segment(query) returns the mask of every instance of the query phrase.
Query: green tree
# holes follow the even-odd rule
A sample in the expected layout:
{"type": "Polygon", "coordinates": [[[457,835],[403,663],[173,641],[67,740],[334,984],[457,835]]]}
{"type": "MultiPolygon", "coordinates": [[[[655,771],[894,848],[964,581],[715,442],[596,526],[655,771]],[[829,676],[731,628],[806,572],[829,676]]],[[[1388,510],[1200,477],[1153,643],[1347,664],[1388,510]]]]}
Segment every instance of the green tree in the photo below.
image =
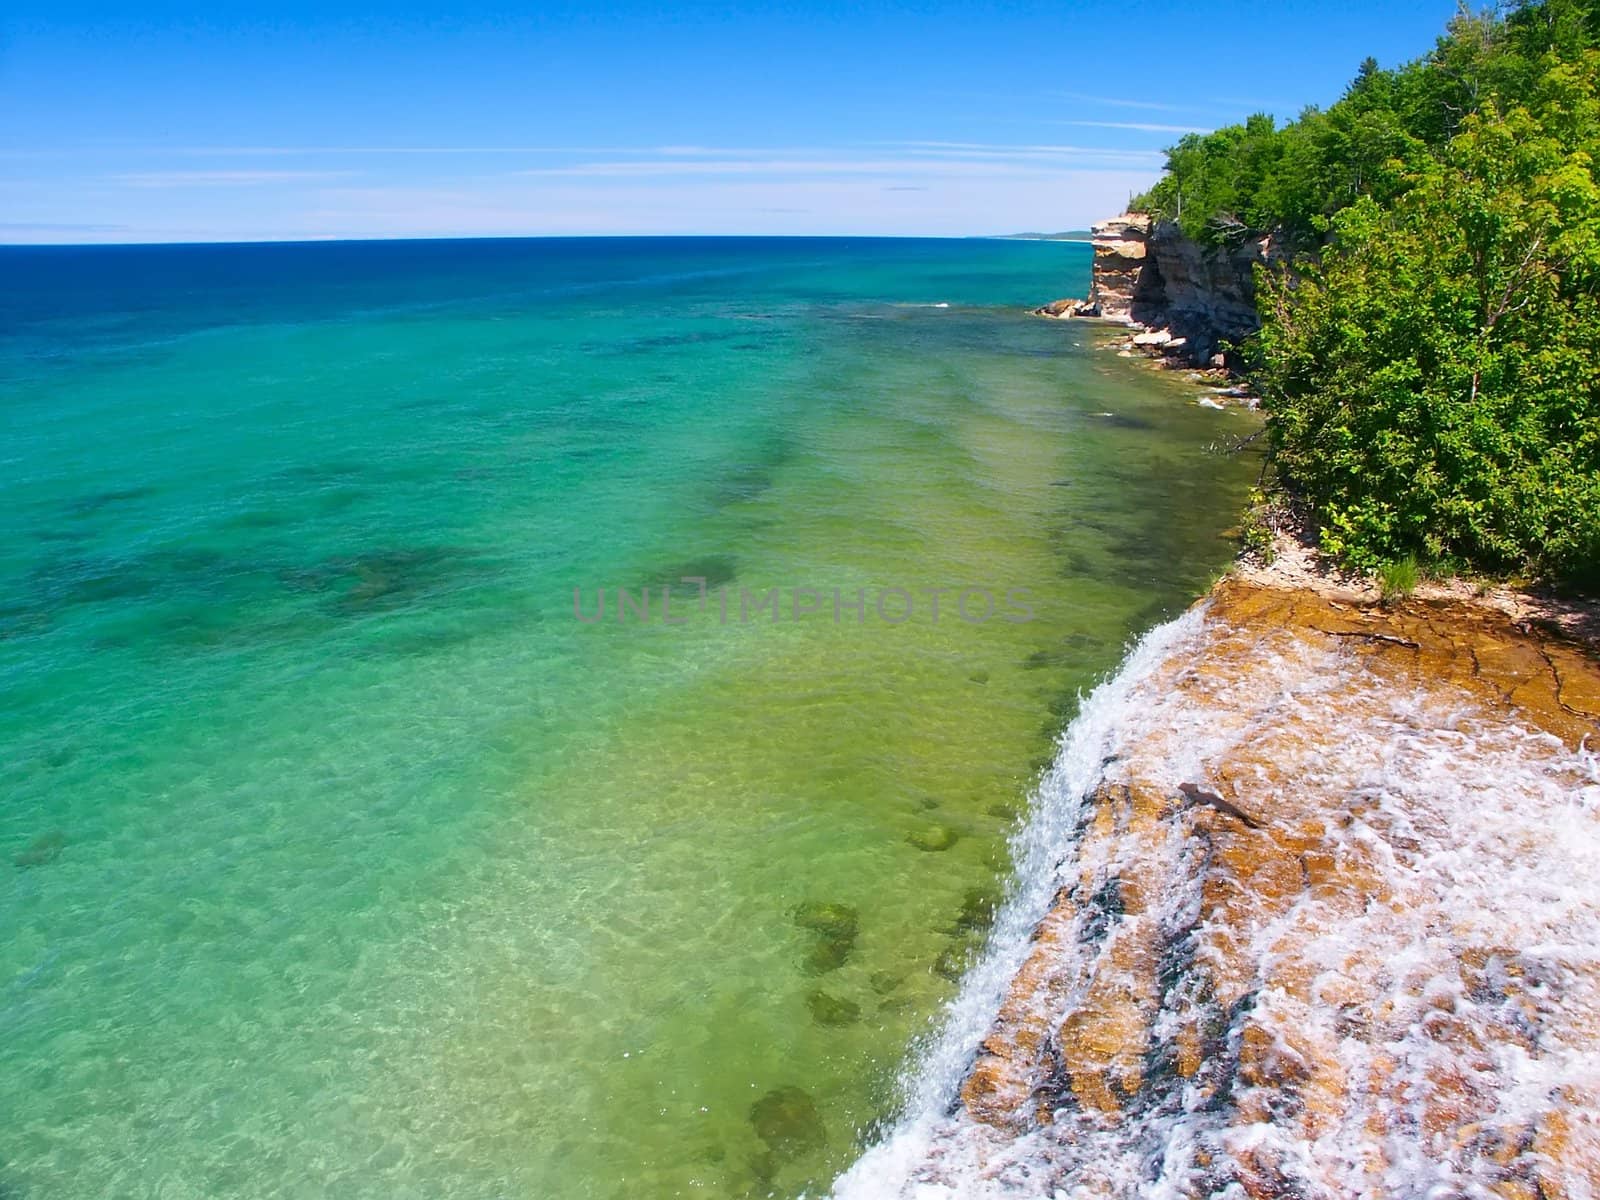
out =
{"type": "Polygon", "coordinates": [[[1208,134],[1187,136],[1169,151],[1169,173],[1141,200],[1155,214],[1178,219],[1188,235],[1212,245],[1271,230],[1293,254],[1294,271],[1261,279],[1262,332],[1247,349],[1268,410],[1279,476],[1313,503],[1326,546],[1353,565],[1370,568],[1406,560],[1527,571],[1600,587],[1600,202],[1594,175],[1600,152],[1600,0],[1525,0],[1476,14],[1463,8],[1426,56],[1391,72],[1365,59],[1341,100],[1325,111],[1310,107],[1282,128],[1263,116],[1208,134]]]}
{"type": "Polygon", "coordinates": [[[1600,60],[1590,52],[1577,63],[1551,65],[1536,90],[1544,100],[1543,121],[1524,107],[1468,114],[1439,155],[1426,157],[1404,174],[1399,195],[1387,206],[1366,195],[1332,219],[1333,245],[1297,282],[1286,276],[1262,280],[1263,319],[1256,360],[1280,473],[1317,506],[1326,547],[1356,566],[1369,568],[1413,554],[1435,562],[1474,564],[1497,570],[1530,570],[1590,585],[1600,581],[1600,200],[1593,172],[1600,60]]]}

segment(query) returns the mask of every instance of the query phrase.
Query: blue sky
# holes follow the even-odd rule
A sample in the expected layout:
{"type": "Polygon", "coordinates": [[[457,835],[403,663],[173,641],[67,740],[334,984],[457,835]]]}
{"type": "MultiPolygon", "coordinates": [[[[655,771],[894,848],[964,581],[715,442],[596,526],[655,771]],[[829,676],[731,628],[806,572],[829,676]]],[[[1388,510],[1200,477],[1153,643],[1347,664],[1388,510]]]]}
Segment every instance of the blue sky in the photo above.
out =
{"type": "Polygon", "coordinates": [[[1161,148],[1189,129],[1213,128],[1260,110],[1291,117],[1303,104],[1332,102],[1367,53],[1389,66],[1425,52],[1455,7],[1454,0],[1223,3],[875,4],[648,3],[349,7],[285,3],[272,7],[8,3],[0,13],[0,242],[99,242],[562,234],[972,234],[1079,227],[1114,212],[1159,174],[1161,148]]]}

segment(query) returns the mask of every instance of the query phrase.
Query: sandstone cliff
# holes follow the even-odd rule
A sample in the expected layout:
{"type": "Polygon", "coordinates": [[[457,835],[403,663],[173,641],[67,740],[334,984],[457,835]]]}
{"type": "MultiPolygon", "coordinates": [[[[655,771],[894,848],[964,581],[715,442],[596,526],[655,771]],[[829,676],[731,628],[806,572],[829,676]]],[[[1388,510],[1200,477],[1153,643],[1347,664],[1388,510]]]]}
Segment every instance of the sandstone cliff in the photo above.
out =
{"type": "Polygon", "coordinates": [[[1153,220],[1148,214],[1126,213],[1093,226],[1092,284],[1087,301],[1056,301],[1037,311],[1052,316],[1095,316],[1132,323],[1170,335],[1162,347],[1197,364],[1206,363],[1221,350],[1222,342],[1235,343],[1259,328],[1254,271],[1258,264],[1277,264],[1283,257],[1270,235],[1245,240],[1236,246],[1208,247],[1189,239],[1173,221],[1153,220]]]}
{"type": "Polygon", "coordinates": [[[1095,225],[1092,230],[1094,255],[1089,303],[1101,315],[1117,319],[1130,319],[1149,265],[1151,219],[1143,214],[1126,214],[1095,225]]]}

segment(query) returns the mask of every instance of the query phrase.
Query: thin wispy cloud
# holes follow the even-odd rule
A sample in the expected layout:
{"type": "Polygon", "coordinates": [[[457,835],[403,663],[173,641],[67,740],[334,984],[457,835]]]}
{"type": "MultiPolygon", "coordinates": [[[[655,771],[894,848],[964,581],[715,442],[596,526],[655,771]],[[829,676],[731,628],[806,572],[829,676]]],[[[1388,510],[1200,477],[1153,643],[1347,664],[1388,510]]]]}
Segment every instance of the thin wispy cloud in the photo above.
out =
{"type": "Polygon", "coordinates": [[[905,173],[992,173],[1009,169],[1005,164],[944,159],[888,158],[877,160],[789,158],[785,159],[728,159],[599,161],[566,166],[527,169],[513,173],[523,177],[592,178],[648,178],[769,175],[812,177],[838,175],[891,175],[905,173]]]}
{"type": "Polygon", "coordinates": [[[758,147],[738,146],[715,146],[699,144],[674,144],[650,147],[620,148],[612,153],[671,158],[699,158],[737,156],[747,157],[793,155],[832,155],[840,152],[838,148],[821,147],[771,146],[758,147]]]}
{"type": "Polygon", "coordinates": [[[1134,131],[1171,133],[1207,133],[1212,131],[1210,127],[1180,124],[1107,121],[1076,119],[1052,119],[1048,124],[1086,128],[1095,128],[1134,131]]]}
{"type": "Polygon", "coordinates": [[[1056,144],[1035,144],[985,143],[946,141],[913,141],[884,144],[910,149],[929,154],[944,154],[968,157],[1042,159],[1102,159],[1125,165],[1159,164],[1165,159],[1160,151],[1141,149],[1103,148],[1056,144]]]}
{"type": "Polygon", "coordinates": [[[130,173],[113,176],[114,181],[124,186],[138,188],[243,187],[317,181],[347,178],[354,172],[340,171],[275,171],[253,170],[219,170],[215,171],[175,171],[130,173]]]}
{"type": "Polygon", "coordinates": [[[11,159],[138,158],[142,159],[249,158],[428,156],[504,156],[533,155],[548,156],[610,154],[618,155],[684,153],[693,148],[667,147],[521,145],[168,145],[87,143],[78,145],[22,148],[0,146],[0,159],[11,159]]]}
{"type": "Polygon", "coordinates": [[[1149,186],[1162,164],[1160,152],[1040,141],[994,142],[926,139],[762,147],[676,143],[608,147],[500,146],[504,159],[471,158],[491,147],[382,147],[380,153],[449,151],[426,163],[357,156],[362,147],[190,146],[193,156],[145,154],[140,170],[116,170],[103,158],[75,171],[85,202],[69,213],[36,206],[8,214],[12,220],[83,221],[82,229],[17,228],[0,241],[248,240],[260,237],[654,234],[910,233],[943,235],[1081,224],[1123,202],[1129,193],[1149,186]],[[131,204],[138,189],[156,196],[150,218],[119,232],[101,226],[101,195],[120,194],[103,224],[110,227],[131,204]],[[187,214],[205,192],[223,193],[204,222],[187,214]],[[182,197],[185,213],[181,229],[165,213],[169,197],[182,197]],[[316,149],[318,157],[297,161],[288,156],[300,149],[316,149]],[[110,184],[115,192],[81,185],[110,184]]]}
{"type": "MultiPolygon", "coordinates": [[[[0,149],[0,158],[104,157],[109,155],[235,158],[257,157],[423,155],[534,155],[547,156],[608,155],[671,160],[736,156],[830,156],[865,147],[934,148],[1000,152],[1024,151],[1082,155],[1116,153],[1115,149],[1070,145],[989,143],[931,140],[898,140],[838,144],[831,146],[723,146],[684,144],[641,146],[472,145],[452,146],[225,146],[136,146],[132,145],[60,147],[33,149],[0,149]]],[[[1053,120],[1048,123],[1134,129],[1187,129],[1192,127],[1123,122],[1053,120]]],[[[1129,149],[1130,154],[1145,153],[1129,149]]]]}
{"type": "Polygon", "coordinates": [[[1189,111],[1187,106],[1118,97],[1103,96],[1071,91],[1053,91],[1046,94],[1052,97],[1071,100],[1076,102],[1102,106],[1150,111],[1173,112],[1189,111]]]}
{"type": "Polygon", "coordinates": [[[1066,169],[1121,169],[1159,164],[1160,154],[1153,151],[1126,151],[1050,145],[999,145],[976,143],[911,142],[890,144],[888,148],[902,148],[906,153],[859,157],[839,152],[829,155],[804,151],[743,156],[725,150],[722,157],[695,157],[685,156],[604,160],[524,169],[512,173],[522,177],[631,179],[720,176],[791,176],[795,177],[928,175],[947,176],[1054,174],[1066,169]]]}
{"type": "Polygon", "coordinates": [[[631,155],[671,157],[736,154],[827,153],[825,149],[722,147],[688,145],[631,146],[625,145],[349,145],[180,145],[86,144],[82,145],[29,148],[0,148],[0,158],[57,158],[118,156],[208,158],[365,156],[582,155],[631,155]]]}
{"type": "Polygon", "coordinates": [[[622,154],[635,152],[625,147],[609,146],[493,145],[339,145],[335,146],[301,145],[257,146],[205,146],[143,147],[138,152],[188,157],[260,157],[375,156],[534,155],[564,154],[622,154]]]}
{"type": "Polygon", "coordinates": [[[78,223],[68,222],[22,222],[0,222],[0,233],[77,234],[96,234],[126,232],[130,227],[120,224],[78,223]]]}
{"type": "Polygon", "coordinates": [[[1153,181],[1153,171],[1082,169],[1064,165],[1038,172],[925,175],[913,180],[842,174],[793,177],[755,174],[722,177],[694,174],[637,182],[627,178],[523,175],[509,172],[464,186],[357,185],[317,189],[314,200],[297,214],[310,229],[362,231],[366,236],[423,231],[430,236],[743,233],[750,234],[834,234],[857,233],[956,235],[1007,230],[1084,226],[1153,181]]]}

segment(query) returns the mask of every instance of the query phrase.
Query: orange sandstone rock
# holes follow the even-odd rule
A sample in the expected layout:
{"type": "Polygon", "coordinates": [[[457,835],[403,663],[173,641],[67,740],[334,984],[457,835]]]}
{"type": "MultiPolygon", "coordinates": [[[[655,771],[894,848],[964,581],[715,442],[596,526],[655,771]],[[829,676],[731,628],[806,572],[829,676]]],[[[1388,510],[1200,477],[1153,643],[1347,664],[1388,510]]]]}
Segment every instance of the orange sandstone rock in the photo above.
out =
{"type": "Polygon", "coordinates": [[[1591,911],[1554,885],[1546,902],[1526,856],[1556,853],[1548,822],[1600,820],[1567,800],[1583,784],[1573,751],[1600,747],[1600,666],[1591,653],[1480,606],[1418,600],[1387,608],[1230,577],[1212,590],[1197,641],[1148,680],[1138,737],[1107,768],[1057,894],[961,1092],[967,1114],[1011,1136],[1056,1122],[1055,1161],[1065,1181],[1115,1178],[1082,1130],[1127,1129],[1181,1107],[1212,1132],[1186,1152],[1182,1194],[1201,1196],[1235,1183],[1247,1196],[1377,1194],[1403,1145],[1445,1174],[1507,1197],[1600,1195],[1600,1061],[1580,1057],[1600,1042],[1600,968],[1593,953],[1563,952],[1562,931],[1591,911]],[[1563,1054],[1564,1087],[1505,1103],[1517,1063],[1563,1054]],[[1516,774],[1513,790],[1478,789],[1465,761],[1516,774]],[[1501,882],[1515,879],[1517,911],[1500,913],[1501,882]]]}

